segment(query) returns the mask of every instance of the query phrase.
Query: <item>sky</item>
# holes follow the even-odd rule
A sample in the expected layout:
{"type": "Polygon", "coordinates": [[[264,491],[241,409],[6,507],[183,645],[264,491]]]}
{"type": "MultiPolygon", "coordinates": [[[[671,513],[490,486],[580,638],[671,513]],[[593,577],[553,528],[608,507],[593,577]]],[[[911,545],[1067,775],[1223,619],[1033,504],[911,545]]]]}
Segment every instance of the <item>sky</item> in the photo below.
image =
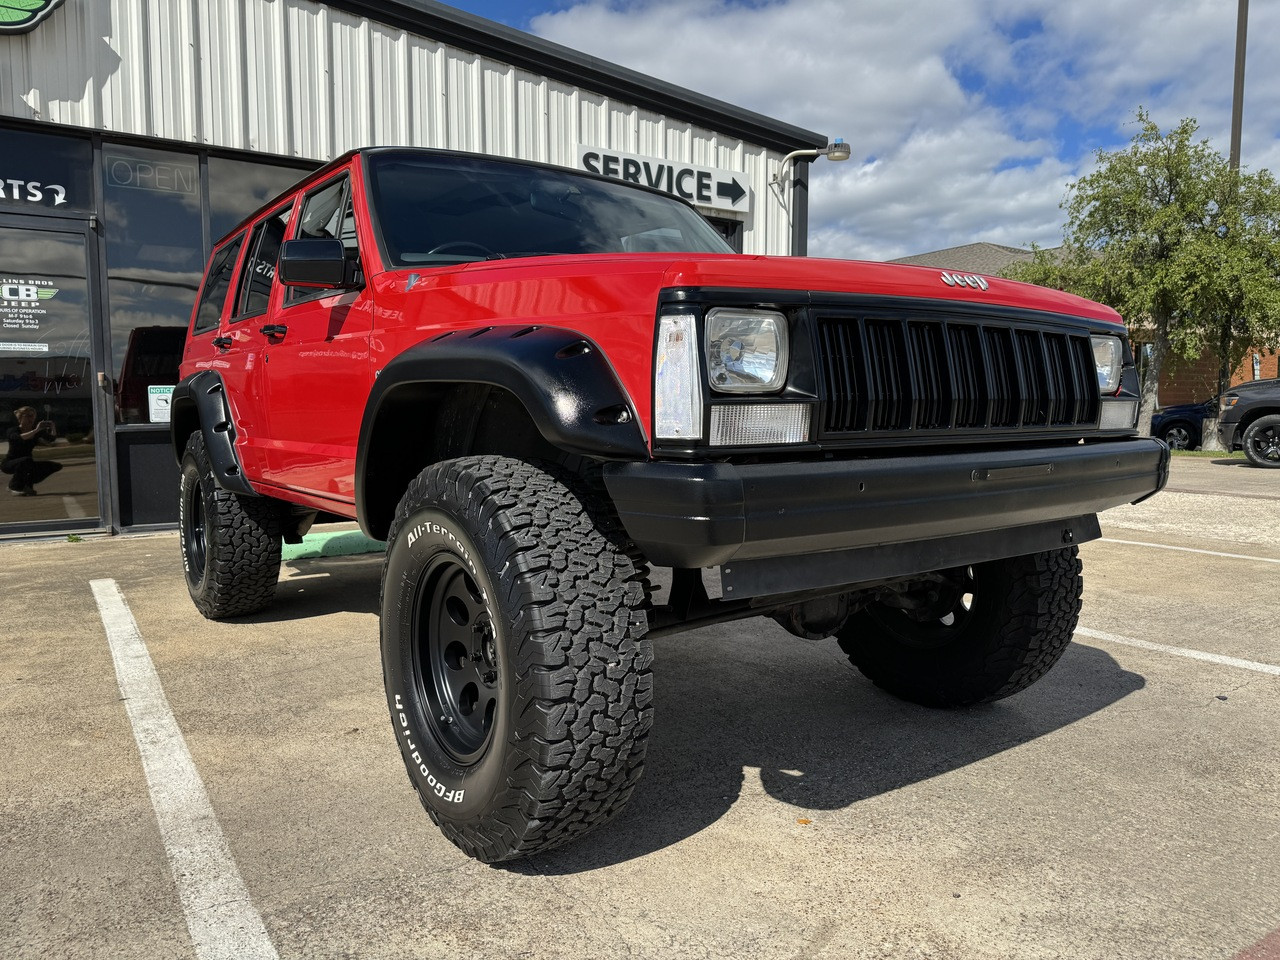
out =
{"type": "MultiPolygon", "coordinates": [[[[885,260],[978,241],[1021,247],[1061,243],[1064,215],[1060,206],[1071,183],[1094,168],[1096,151],[1123,148],[1136,133],[1135,112],[1143,106],[1165,130],[1190,116],[1224,157],[1229,149],[1238,0],[817,0],[450,0],[453,6],[791,124],[851,142],[853,158],[837,164],[820,158],[811,167],[809,253],[816,256],[885,260]]],[[[1267,53],[1280,31],[1280,2],[1255,0],[1250,11],[1241,157],[1244,168],[1280,171],[1280,58],[1267,53]]]]}

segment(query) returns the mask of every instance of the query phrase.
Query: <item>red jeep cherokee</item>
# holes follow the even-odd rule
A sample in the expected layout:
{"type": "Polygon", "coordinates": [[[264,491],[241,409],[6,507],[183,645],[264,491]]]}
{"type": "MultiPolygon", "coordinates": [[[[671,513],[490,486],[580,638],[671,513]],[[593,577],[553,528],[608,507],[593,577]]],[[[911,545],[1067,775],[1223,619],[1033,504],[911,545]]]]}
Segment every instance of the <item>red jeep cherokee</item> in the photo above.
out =
{"type": "Polygon", "coordinates": [[[1099,536],[1098,511],[1151,496],[1167,481],[1166,446],[1135,434],[1136,375],[1119,316],[1094,302],[1010,281],[883,264],[735,255],[690,206],[658,192],[565,169],[458,153],[378,148],[343,155],[245,221],[215,248],[193,317],[172,412],[173,446],[182,466],[180,532],[187,581],[198,610],[211,619],[251,613],[272,601],[283,541],[296,542],[317,518],[357,518],[367,535],[387,542],[381,601],[381,649],[391,722],[413,784],[442,832],[470,855],[492,862],[551,848],[606,821],[623,807],[641,772],[651,717],[651,638],[709,623],[764,614],[801,637],[834,637],[860,671],[887,691],[922,704],[955,707],[1005,697],[1037,681],[1061,655],[1076,625],[1082,588],[1076,544],[1099,536]],[[661,604],[649,584],[650,566],[673,568],[661,604]]]}

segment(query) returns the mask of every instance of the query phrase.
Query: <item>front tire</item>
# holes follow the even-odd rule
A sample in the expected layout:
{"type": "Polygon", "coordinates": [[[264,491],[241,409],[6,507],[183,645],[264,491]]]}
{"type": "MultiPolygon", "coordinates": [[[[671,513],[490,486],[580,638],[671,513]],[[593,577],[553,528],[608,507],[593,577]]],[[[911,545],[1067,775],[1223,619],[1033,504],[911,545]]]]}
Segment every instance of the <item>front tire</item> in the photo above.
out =
{"type": "Polygon", "coordinates": [[[410,779],[426,809],[448,839],[476,860],[498,862],[547,850],[603,824],[623,808],[640,776],[651,722],[651,651],[644,608],[643,571],[627,554],[625,540],[610,512],[580,482],[510,458],[483,456],[443,462],[424,469],[402,498],[389,534],[383,575],[381,642],[385,685],[393,725],[410,779]]]}
{"type": "Polygon", "coordinates": [[[1190,450],[1199,445],[1199,440],[1190,424],[1183,422],[1175,422],[1163,428],[1161,438],[1171,449],[1180,450],[1190,450]]]}
{"type": "Polygon", "coordinates": [[[1256,466],[1270,468],[1280,468],[1280,415],[1268,415],[1255,420],[1245,431],[1241,439],[1242,447],[1249,462],[1256,466]]]}
{"type": "Polygon", "coordinates": [[[855,666],[876,685],[905,700],[933,707],[961,707],[1001,699],[1025,689],[1045,675],[1064,652],[1078,622],[1082,591],[1081,567],[1076,546],[1063,549],[993,561],[948,572],[945,587],[934,595],[942,600],[929,609],[919,606],[910,611],[875,602],[856,613],[837,635],[839,644],[855,666]]]}
{"type": "Polygon", "coordinates": [[[241,495],[220,488],[216,482],[201,431],[195,431],[188,440],[181,467],[179,517],[180,545],[188,590],[198,610],[209,620],[251,614],[268,606],[274,598],[281,561],[281,503],[271,498],[241,495]]]}

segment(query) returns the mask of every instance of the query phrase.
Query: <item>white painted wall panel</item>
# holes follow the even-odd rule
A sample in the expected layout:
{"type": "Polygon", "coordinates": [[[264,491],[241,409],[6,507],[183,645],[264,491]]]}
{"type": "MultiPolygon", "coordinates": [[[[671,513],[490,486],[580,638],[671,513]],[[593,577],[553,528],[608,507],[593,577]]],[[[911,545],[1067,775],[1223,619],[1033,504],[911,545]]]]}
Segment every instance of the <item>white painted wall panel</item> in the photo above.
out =
{"type": "Polygon", "coordinates": [[[80,0],[64,4],[32,33],[0,37],[0,114],[188,143],[324,160],[365,144],[416,144],[575,165],[579,144],[744,172],[751,183],[752,211],[745,220],[744,248],[750,253],[786,253],[790,245],[789,221],[766,180],[777,171],[781,155],[738,140],[393,28],[368,22],[309,0],[80,0]]]}

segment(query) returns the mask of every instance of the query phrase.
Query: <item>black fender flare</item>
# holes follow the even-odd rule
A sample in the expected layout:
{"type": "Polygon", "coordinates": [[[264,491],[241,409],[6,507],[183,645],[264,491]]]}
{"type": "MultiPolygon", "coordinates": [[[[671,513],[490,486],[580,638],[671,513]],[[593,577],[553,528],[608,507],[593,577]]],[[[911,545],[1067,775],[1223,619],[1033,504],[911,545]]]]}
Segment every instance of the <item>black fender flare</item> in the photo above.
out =
{"type": "Polygon", "coordinates": [[[211,370],[202,370],[185,378],[175,387],[171,402],[170,435],[176,460],[181,464],[188,436],[197,426],[202,432],[216,483],[222,488],[235,493],[258,496],[245,478],[234,446],[235,431],[221,375],[211,370]]]}
{"type": "Polygon", "coordinates": [[[413,385],[484,384],[505,389],[522,404],[547,442],[566,453],[606,460],[648,460],[648,445],[633,403],[601,348],[580,333],[560,327],[523,324],[451,331],[413,346],[394,358],[378,374],[364,410],[357,453],[355,484],[357,513],[362,529],[376,537],[385,525],[380,520],[394,512],[394,504],[371,505],[370,460],[381,409],[397,390],[413,385]]]}

